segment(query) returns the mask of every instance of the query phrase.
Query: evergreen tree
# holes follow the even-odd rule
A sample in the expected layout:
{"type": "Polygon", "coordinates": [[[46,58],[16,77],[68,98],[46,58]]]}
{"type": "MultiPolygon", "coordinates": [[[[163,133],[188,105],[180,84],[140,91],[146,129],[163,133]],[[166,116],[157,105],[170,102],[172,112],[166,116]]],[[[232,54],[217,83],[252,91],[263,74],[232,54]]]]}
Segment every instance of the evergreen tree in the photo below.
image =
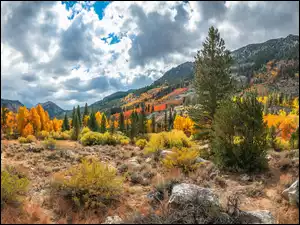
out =
{"type": "Polygon", "coordinates": [[[200,105],[200,107],[190,109],[189,112],[191,119],[204,131],[205,129],[207,133],[209,133],[216,110],[222,99],[232,92],[233,86],[230,76],[230,67],[233,62],[229,51],[225,47],[225,42],[220,36],[218,30],[213,27],[209,28],[208,36],[203,44],[202,50],[197,52],[197,56],[195,58],[195,67],[194,84],[197,96],[197,100],[200,105]]]}
{"type": "Polygon", "coordinates": [[[72,116],[72,129],[74,126],[75,117],[76,111],[75,106],[73,107],[72,116]]]}
{"type": "Polygon", "coordinates": [[[132,140],[137,134],[138,132],[138,116],[135,110],[131,113],[130,117],[131,123],[130,136],[132,140]]]}
{"type": "Polygon", "coordinates": [[[167,110],[165,110],[164,115],[164,130],[167,131],[168,131],[168,123],[167,114],[167,110]]]}
{"type": "Polygon", "coordinates": [[[87,103],[85,104],[84,113],[82,119],[82,124],[84,124],[84,120],[85,116],[88,116],[89,114],[88,110],[88,106],[87,103]]]}
{"type": "Polygon", "coordinates": [[[125,124],[123,111],[121,111],[119,118],[119,123],[120,131],[124,133],[125,131],[125,124]]]}
{"type": "Polygon", "coordinates": [[[114,133],[115,127],[114,128],[115,117],[116,116],[112,115],[110,121],[111,121],[110,128],[110,132],[113,133],[114,133]]]}
{"type": "Polygon", "coordinates": [[[173,129],[173,117],[171,108],[169,108],[169,125],[168,123],[169,130],[173,129]]]}
{"type": "Polygon", "coordinates": [[[100,130],[101,133],[105,133],[107,131],[106,127],[106,123],[107,119],[106,120],[106,116],[103,112],[101,123],[100,130]]]}
{"type": "Polygon", "coordinates": [[[242,99],[244,100],[237,99],[235,103],[230,99],[223,102],[218,109],[214,118],[212,137],[212,148],[216,165],[220,167],[236,171],[252,172],[266,168],[267,164],[266,153],[267,155],[267,132],[265,124],[263,120],[262,108],[263,106],[257,101],[256,96],[258,95],[251,93],[242,99]]]}
{"type": "Polygon", "coordinates": [[[76,112],[75,115],[73,123],[74,127],[73,125],[73,140],[78,140],[79,135],[80,131],[80,121],[78,117],[78,115],[76,112]]]}
{"type": "Polygon", "coordinates": [[[152,132],[155,133],[156,131],[155,127],[156,127],[155,115],[153,112],[152,116],[151,121],[152,119],[152,132]]]}
{"type": "Polygon", "coordinates": [[[147,120],[146,119],[145,108],[142,104],[142,109],[140,114],[139,117],[139,132],[143,134],[146,133],[146,122],[147,120]]]}
{"type": "Polygon", "coordinates": [[[90,130],[95,132],[99,130],[98,124],[96,120],[95,114],[93,111],[90,113],[90,117],[88,121],[88,126],[90,130]]]}
{"type": "Polygon", "coordinates": [[[79,124],[81,128],[82,123],[81,125],[81,117],[80,108],[78,104],[77,109],[77,115],[79,120],[79,124]]]}
{"type": "Polygon", "coordinates": [[[68,117],[67,119],[67,113],[65,113],[65,117],[64,118],[62,127],[62,131],[65,131],[70,129],[68,117]]]}
{"type": "Polygon", "coordinates": [[[154,105],[152,105],[151,111],[153,114],[154,110],[154,105]]]}

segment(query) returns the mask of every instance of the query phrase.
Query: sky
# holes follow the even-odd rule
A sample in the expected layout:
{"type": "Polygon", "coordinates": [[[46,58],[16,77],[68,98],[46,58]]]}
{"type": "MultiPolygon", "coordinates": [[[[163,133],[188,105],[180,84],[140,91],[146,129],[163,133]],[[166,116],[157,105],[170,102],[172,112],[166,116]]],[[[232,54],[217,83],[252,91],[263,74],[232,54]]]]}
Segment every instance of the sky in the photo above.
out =
{"type": "Polygon", "coordinates": [[[64,109],[71,109],[76,105],[82,106],[86,103],[91,104],[114,92],[142,87],[150,84],[161,76],[169,69],[187,61],[193,61],[196,53],[201,47],[210,26],[214,26],[218,28],[227,48],[231,51],[249,44],[262,42],[272,39],[299,33],[299,1],[259,2],[231,2],[217,1],[213,2],[179,1],[143,2],[139,1],[123,2],[114,1],[96,2],[92,1],[62,2],[7,2],[1,1],[1,98],[18,100],[29,107],[41,102],[52,101],[64,109]]]}

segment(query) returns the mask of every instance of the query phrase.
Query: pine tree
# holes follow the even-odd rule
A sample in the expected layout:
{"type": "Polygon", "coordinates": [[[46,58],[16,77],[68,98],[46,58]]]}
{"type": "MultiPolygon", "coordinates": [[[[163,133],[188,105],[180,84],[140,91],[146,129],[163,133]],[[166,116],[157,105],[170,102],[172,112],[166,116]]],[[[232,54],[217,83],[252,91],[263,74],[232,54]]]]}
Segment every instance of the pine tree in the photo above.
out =
{"type": "Polygon", "coordinates": [[[168,131],[168,123],[167,114],[167,110],[165,110],[164,115],[164,130],[167,131],[168,131]]]}
{"type": "Polygon", "coordinates": [[[7,115],[9,111],[8,112],[7,105],[6,104],[2,106],[1,111],[1,125],[4,126],[6,125],[7,115]]]}
{"type": "Polygon", "coordinates": [[[233,61],[229,51],[225,47],[225,43],[217,29],[210,27],[209,29],[208,36],[203,44],[203,49],[197,52],[197,56],[195,58],[195,67],[194,84],[197,96],[197,100],[201,107],[193,108],[189,110],[190,117],[197,124],[199,128],[211,130],[211,127],[215,112],[222,99],[232,92],[233,86],[230,76],[230,67],[233,61]]]}
{"type": "Polygon", "coordinates": [[[95,132],[99,130],[98,124],[96,120],[95,114],[93,111],[90,113],[90,117],[88,121],[88,126],[90,130],[95,132]]]}
{"type": "Polygon", "coordinates": [[[80,122],[78,116],[78,115],[76,112],[75,115],[73,123],[73,140],[78,140],[79,135],[80,131],[80,122]]]}
{"type": "Polygon", "coordinates": [[[146,118],[145,109],[144,105],[142,105],[142,109],[140,114],[139,117],[139,132],[143,134],[146,133],[146,118]]]}
{"type": "Polygon", "coordinates": [[[65,113],[65,117],[64,118],[62,127],[62,131],[65,131],[70,129],[68,117],[67,119],[67,113],[65,113]]]}
{"type": "Polygon", "coordinates": [[[156,131],[155,127],[156,127],[155,115],[153,112],[152,116],[151,120],[152,118],[152,132],[155,133],[156,131]]]}
{"type": "Polygon", "coordinates": [[[81,123],[82,119],[81,121],[81,117],[80,108],[78,104],[77,109],[77,113],[76,111],[79,121],[79,122],[80,128],[82,124],[81,123]]]}
{"type": "Polygon", "coordinates": [[[114,128],[115,117],[113,114],[110,119],[111,124],[110,125],[110,132],[113,133],[114,133],[115,127],[114,128]]]}
{"type": "Polygon", "coordinates": [[[169,110],[169,125],[168,123],[169,130],[173,129],[173,117],[171,107],[169,110]]]}
{"type": "Polygon", "coordinates": [[[154,105],[152,105],[151,111],[153,114],[154,110],[154,105]]]}
{"type": "Polygon", "coordinates": [[[119,123],[120,131],[124,133],[125,131],[125,124],[123,111],[121,111],[119,118],[119,123]]]}
{"type": "Polygon", "coordinates": [[[107,118],[106,120],[106,116],[103,112],[101,123],[100,130],[101,133],[105,133],[107,131],[106,126],[107,118]]]}
{"type": "Polygon", "coordinates": [[[87,103],[85,104],[84,113],[82,119],[82,125],[84,122],[85,115],[86,116],[90,115],[89,114],[88,110],[88,106],[87,103]]]}
{"type": "Polygon", "coordinates": [[[73,107],[72,116],[72,124],[71,124],[73,128],[74,125],[73,124],[75,120],[75,116],[76,112],[75,106],[73,107]]]}

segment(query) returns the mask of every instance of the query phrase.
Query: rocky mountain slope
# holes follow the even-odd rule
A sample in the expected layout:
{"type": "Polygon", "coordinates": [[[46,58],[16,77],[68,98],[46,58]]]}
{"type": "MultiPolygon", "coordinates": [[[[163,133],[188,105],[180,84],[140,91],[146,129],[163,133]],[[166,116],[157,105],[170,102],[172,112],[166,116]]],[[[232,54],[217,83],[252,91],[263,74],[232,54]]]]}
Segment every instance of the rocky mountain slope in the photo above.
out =
{"type": "Polygon", "coordinates": [[[56,116],[61,114],[66,111],[64,110],[54,103],[50,101],[48,101],[44,103],[38,103],[41,104],[44,109],[45,110],[47,111],[50,117],[51,118],[53,119],[56,116]]]}
{"type": "Polygon", "coordinates": [[[7,107],[10,111],[17,112],[19,107],[24,106],[21,102],[17,100],[13,100],[3,99],[1,97],[1,107],[3,106],[7,107]]]}

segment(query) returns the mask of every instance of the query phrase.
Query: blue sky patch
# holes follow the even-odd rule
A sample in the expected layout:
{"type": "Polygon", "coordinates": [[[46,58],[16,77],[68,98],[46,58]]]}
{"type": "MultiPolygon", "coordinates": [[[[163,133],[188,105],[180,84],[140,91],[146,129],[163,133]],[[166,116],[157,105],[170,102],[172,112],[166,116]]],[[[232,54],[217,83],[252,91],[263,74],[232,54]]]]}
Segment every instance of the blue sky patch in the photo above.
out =
{"type": "MultiPolygon", "coordinates": [[[[93,5],[88,4],[83,4],[82,7],[88,11],[92,8],[90,7],[94,7],[94,9],[100,20],[102,19],[104,15],[104,11],[107,6],[112,2],[110,1],[98,1],[93,4],[93,5]]],[[[62,1],[62,4],[64,4],[67,10],[72,9],[72,7],[78,2],[76,1],[62,1]]],[[[68,19],[72,20],[76,14],[80,13],[78,12],[74,12],[73,10],[72,14],[68,19]]]]}
{"type": "Polygon", "coordinates": [[[108,37],[101,38],[101,40],[103,40],[110,45],[115,44],[120,42],[120,38],[113,33],[110,33],[108,36],[108,37]],[[110,43],[108,43],[107,39],[109,39],[110,37],[111,39],[110,43]]]}

